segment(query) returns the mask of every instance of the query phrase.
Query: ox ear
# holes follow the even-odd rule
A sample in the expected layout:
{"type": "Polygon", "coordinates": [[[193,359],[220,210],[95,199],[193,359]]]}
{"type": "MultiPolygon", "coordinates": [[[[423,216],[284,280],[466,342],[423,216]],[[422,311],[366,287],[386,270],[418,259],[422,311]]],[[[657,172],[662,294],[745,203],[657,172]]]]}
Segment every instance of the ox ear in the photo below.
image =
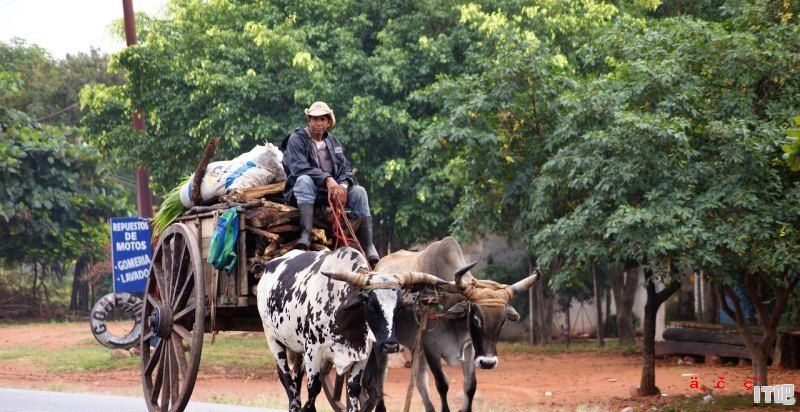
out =
{"type": "Polygon", "coordinates": [[[519,313],[512,307],[510,305],[506,305],[505,310],[506,308],[506,315],[508,320],[513,321],[517,321],[521,318],[520,317],[519,313]]]}
{"type": "Polygon", "coordinates": [[[350,311],[361,307],[365,301],[365,297],[360,293],[356,293],[351,297],[347,300],[343,306],[343,311],[350,311]]]}
{"type": "Polygon", "coordinates": [[[445,318],[449,320],[457,320],[465,318],[467,315],[467,310],[464,305],[460,304],[456,304],[449,309],[443,316],[445,318]]]}

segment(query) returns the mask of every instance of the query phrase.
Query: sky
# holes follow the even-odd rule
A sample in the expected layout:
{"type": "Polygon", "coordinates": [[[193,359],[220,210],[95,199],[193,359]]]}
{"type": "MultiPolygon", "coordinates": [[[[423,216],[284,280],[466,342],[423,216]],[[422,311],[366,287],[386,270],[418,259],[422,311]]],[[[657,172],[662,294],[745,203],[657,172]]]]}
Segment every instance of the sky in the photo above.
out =
{"type": "MultiPolygon", "coordinates": [[[[15,37],[23,38],[28,44],[37,44],[48,50],[54,58],[62,58],[66,55],[89,51],[92,46],[104,52],[109,53],[117,51],[125,46],[124,39],[115,39],[110,32],[109,25],[123,16],[122,0],[0,0],[0,41],[6,42],[15,37]]],[[[133,0],[134,11],[154,15],[163,10],[167,0],[133,0]]]]}

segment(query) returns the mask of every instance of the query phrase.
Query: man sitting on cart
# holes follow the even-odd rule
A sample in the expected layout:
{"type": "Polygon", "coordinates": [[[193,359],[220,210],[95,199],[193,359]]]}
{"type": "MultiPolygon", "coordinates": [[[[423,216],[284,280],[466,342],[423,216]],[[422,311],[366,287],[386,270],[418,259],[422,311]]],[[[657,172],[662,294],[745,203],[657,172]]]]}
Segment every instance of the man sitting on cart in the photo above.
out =
{"type": "Polygon", "coordinates": [[[301,235],[294,247],[308,250],[311,242],[314,210],[314,205],[327,205],[329,199],[337,205],[344,205],[351,210],[354,216],[361,219],[356,235],[364,250],[368,261],[373,265],[380,259],[372,241],[372,223],[366,190],[362,187],[354,184],[352,171],[344,153],[342,144],[330,131],[336,123],[334,113],[325,102],[314,102],[306,111],[307,126],[298,128],[280,145],[283,152],[283,164],[287,177],[284,193],[287,203],[297,206],[300,212],[301,235]]]}

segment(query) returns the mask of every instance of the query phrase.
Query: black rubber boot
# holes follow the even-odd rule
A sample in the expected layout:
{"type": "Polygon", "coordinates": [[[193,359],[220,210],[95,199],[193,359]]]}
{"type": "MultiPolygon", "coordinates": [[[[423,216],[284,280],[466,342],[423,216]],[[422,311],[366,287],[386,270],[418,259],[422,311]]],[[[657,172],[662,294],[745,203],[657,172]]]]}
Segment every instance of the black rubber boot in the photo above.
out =
{"type": "Polygon", "coordinates": [[[298,208],[300,212],[300,218],[301,234],[294,246],[294,249],[308,250],[311,243],[314,215],[314,204],[298,204],[298,208]]]}
{"type": "Polygon", "coordinates": [[[368,262],[374,267],[380,259],[380,258],[373,244],[373,240],[372,216],[364,216],[358,228],[356,235],[366,255],[368,262]]]}

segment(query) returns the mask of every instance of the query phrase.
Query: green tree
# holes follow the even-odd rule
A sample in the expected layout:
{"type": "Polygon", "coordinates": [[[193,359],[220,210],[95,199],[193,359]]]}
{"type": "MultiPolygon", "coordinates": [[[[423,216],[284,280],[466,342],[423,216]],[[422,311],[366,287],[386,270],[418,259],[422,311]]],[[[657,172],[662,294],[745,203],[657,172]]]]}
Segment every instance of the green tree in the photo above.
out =
{"type": "Polygon", "coordinates": [[[460,22],[459,3],[450,1],[418,2],[401,1],[377,4],[353,2],[253,2],[230,1],[208,2],[172,1],[164,18],[143,20],[139,26],[141,43],[114,56],[111,67],[126,75],[127,83],[121,86],[97,86],[83,91],[82,106],[88,111],[84,121],[94,144],[121,164],[149,167],[157,193],[173,188],[179,177],[189,173],[208,136],[222,136],[218,158],[231,157],[265,139],[276,144],[304,121],[302,109],[317,99],[327,101],[337,114],[336,134],[341,138],[358,173],[356,177],[368,190],[384,248],[395,249],[417,241],[446,235],[457,192],[445,184],[447,161],[439,157],[430,162],[410,162],[422,131],[435,113],[428,104],[408,97],[435,81],[437,75],[468,71],[474,32],[460,22]],[[130,130],[128,114],[133,107],[147,116],[147,134],[137,135],[130,130]]]}
{"type": "Polygon", "coordinates": [[[92,48],[89,53],[81,53],[69,55],[62,59],[53,59],[47,51],[39,46],[26,44],[22,39],[13,39],[8,43],[0,42],[0,86],[4,83],[3,78],[14,81],[14,87],[0,87],[0,105],[13,108],[26,113],[41,123],[79,126],[81,114],[78,108],[78,94],[81,88],[88,84],[120,84],[122,80],[121,76],[107,71],[107,56],[92,48]]]}
{"type": "MultiPolygon", "coordinates": [[[[486,55],[482,74],[443,79],[429,89],[445,120],[430,130],[428,144],[435,151],[446,140],[456,168],[453,180],[470,185],[457,210],[459,225],[481,229],[514,231],[524,238],[541,263],[567,263],[552,282],[594,263],[643,264],[648,301],[645,308],[642,394],[656,394],[653,344],[655,313],[662,302],[677,289],[682,269],[700,268],[719,275],[718,283],[743,283],[747,273],[759,272],[790,295],[795,268],[790,239],[776,243],[759,241],[781,232],[777,221],[787,225],[784,232],[791,234],[793,211],[780,199],[791,196],[793,181],[772,169],[781,127],[798,108],[797,36],[796,9],[784,10],[763,2],[727,3],[717,22],[684,17],[651,20],[608,9],[605,19],[568,19],[569,13],[597,13],[603,6],[589,2],[549,1],[545,21],[532,30],[552,30],[547,37],[523,30],[526,17],[542,15],[541,10],[513,18],[466,8],[465,16],[487,35],[487,43],[503,46],[486,55]],[[751,257],[733,270],[729,258],[742,253],[751,257]],[[751,221],[742,238],[733,227],[751,221]],[[744,239],[732,249],[732,239],[744,239]],[[571,36],[558,36],[570,28],[571,36]]],[[[756,373],[766,379],[765,370],[754,366],[756,373]]],[[[767,329],[775,323],[761,319],[767,329]]]]}
{"type": "Polygon", "coordinates": [[[92,261],[101,258],[108,240],[107,218],[125,211],[124,197],[110,177],[99,155],[80,141],[74,129],[40,125],[21,112],[0,106],[0,127],[3,137],[0,141],[0,186],[4,192],[0,208],[0,258],[7,264],[23,263],[33,265],[34,273],[30,296],[38,303],[40,289],[44,290],[46,301],[49,307],[48,282],[55,282],[47,276],[52,273],[59,282],[72,262],[82,259],[92,261]]]}

